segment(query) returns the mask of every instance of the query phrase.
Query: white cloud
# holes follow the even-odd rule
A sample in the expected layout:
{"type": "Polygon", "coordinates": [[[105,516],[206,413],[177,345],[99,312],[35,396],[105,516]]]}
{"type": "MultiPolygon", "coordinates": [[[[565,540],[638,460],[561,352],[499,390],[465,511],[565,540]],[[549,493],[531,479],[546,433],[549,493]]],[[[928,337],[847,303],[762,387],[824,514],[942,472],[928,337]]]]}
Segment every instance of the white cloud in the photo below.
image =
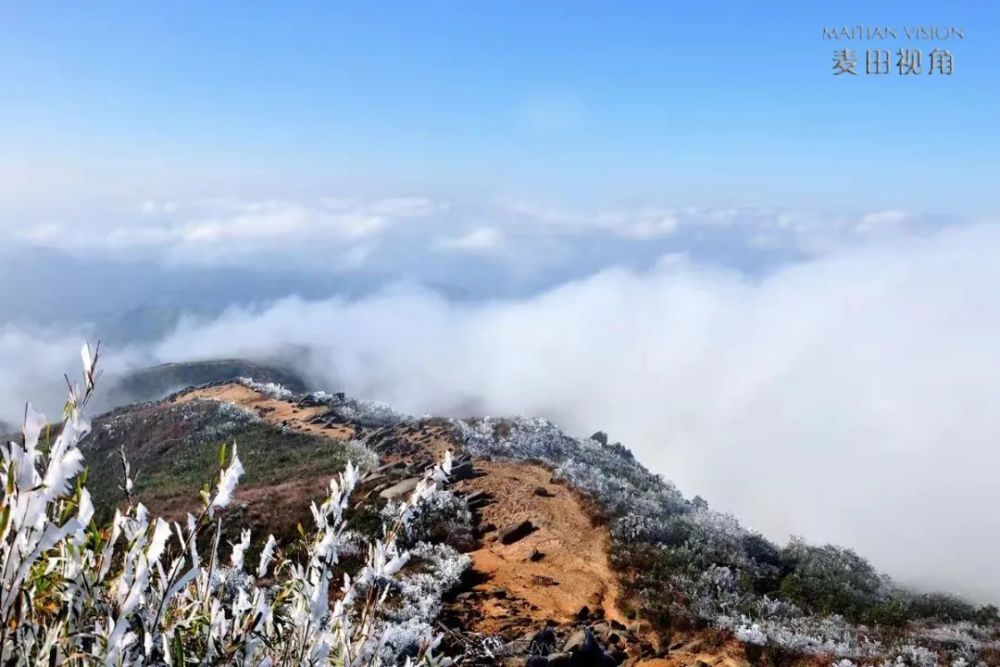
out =
{"type": "Polygon", "coordinates": [[[601,214],[598,219],[599,225],[623,237],[638,240],[650,240],[669,236],[677,230],[680,224],[679,219],[670,211],[655,209],[643,209],[633,212],[618,212],[601,214]]]}
{"type": "Polygon", "coordinates": [[[283,302],[265,311],[235,311],[208,325],[188,324],[156,349],[159,359],[269,354],[294,345],[296,362],[322,386],[389,400],[408,411],[548,415],[578,435],[602,428],[629,445],[648,466],[778,539],[793,533],[852,546],[904,581],[948,587],[983,598],[1000,599],[1000,514],[1000,488],[994,479],[1000,463],[1000,412],[995,405],[1000,383],[1000,227],[968,227],[863,248],[849,248],[782,268],[759,280],[685,260],[665,261],[653,272],[607,271],[524,300],[460,306],[425,290],[399,289],[361,301],[283,302]]]}
{"type": "Polygon", "coordinates": [[[681,222],[675,210],[655,207],[643,207],[628,209],[599,210],[593,213],[581,213],[521,200],[501,202],[501,206],[508,212],[531,219],[552,227],[580,231],[605,231],[621,237],[636,240],[654,240],[671,235],[677,230],[681,222]]]}
{"type": "Polygon", "coordinates": [[[863,233],[875,231],[892,230],[897,228],[908,220],[910,216],[905,211],[897,210],[885,210],[868,213],[864,215],[855,227],[856,232],[863,233]]]}
{"type": "Polygon", "coordinates": [[[473,253],[494,253],[504,245],[505,237],[503,233],[497,229],[489,227],[480,227],[454,237],[441,237],[435,241],[434,247],[442,250],[473,253]]]}
{"type": "Polygon", "coordinates": [[[405,222],[426,221],[447,210],[447,204],[423,197],[398,197],[369,200],[327,198],[314,202],[279,200],[239,201],[222,199],[193,201],[182,205],[174,201],[146,200],[139,207],[140,213],[122,222],[107,223],[105,219],[119,220],[123,215],[104,215],[101,220],[87,224],[54,223],[34,226],[16,237],[33,245],[51,246],[61,250],[112,251],[131,257],[131,253],[170,263],[203,262],[254,265],[265,255],[272,256],[283,249],[298,253],[315,264],[333,257],[343,257],[343,268],[357,268],[364,257],[370,256],[374,244],[405,222]]]}
{"type": "Polygon", "coordinates": [[[48,244],[57,241],[63,233],[64,229],[61,225],[54,223],[45,223],[28,228],[21,237],[29,242],[48,244]]]}
{"type": "Polygon", "coordinates": [[[760,247],[793,248],[811,254],[826,253],[841,245],[934,226],[924,219],[900,210],[885,210],[859,214],[854,216],[821,214],[804,211],[786,211],[763,208],[722,208],[642,206],[601,209],[590,212],[574,211],[526,200],[508,200],[500,202],[501,209],[511,214],[555,230],[583,233],[604,232],[623,238],[640,241],[655,241],[674,236],[682,232],[715,234],[733,240],[744,239],[748,244],[760,247]]]}

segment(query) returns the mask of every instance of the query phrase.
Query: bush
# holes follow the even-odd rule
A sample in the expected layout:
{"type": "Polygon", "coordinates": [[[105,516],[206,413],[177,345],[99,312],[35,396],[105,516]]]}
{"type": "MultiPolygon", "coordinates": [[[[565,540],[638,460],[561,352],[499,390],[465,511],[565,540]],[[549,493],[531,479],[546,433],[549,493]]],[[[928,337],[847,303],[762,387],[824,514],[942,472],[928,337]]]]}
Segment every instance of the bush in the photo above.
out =
{"type": "Polygon", "coordinates": [[[123,454],[125,511],[117,511],[109,525],[96,526],[90,495],[80,476],[84,459],[77,443],[91,429],[83,411],[94,390],[97,357],[85,346],[83,387],[71,386],[63,427],[54,442],[42,441],[46,420],[29,406],[22,441],[4,446],[0,468],[3,490],[0,518],[0,662],[6,665],[66,664],[145,665],[232,664],[236,665],[335,664],[367,665],[418,660],[434,665],[435,638],[427,614],[436,613],[443,587],[456,580],[467,563],[451,552],[419,550],[420,571],[408,576],[406,567],[412,556],[396,540],[411,514],[447,479],[451,455],[425,475],[411,497],[397,507],[379,539],[364,542],[365,560],[352,576],[344,574],[338,593],[330,591],[342,550],[357,539],[343,519],[360,473],[352,464],[330,482],[327,499],[311,508],[315,527],[302,535],[302,558],[290,559],[271,536],[266,540],[256,563],[245,562],[252,535],[243,529],[226,562],[220,557],[221,514],[229,504],[244,469],[234,443],[230,456],[220,452],[218,477],[202,492],[202,509],[182,525],[151,517],[144,506],[132,502],[132,473],[123,454]],[[200,553],[201,538],[213,536],[209,552],[200,553]],[[418,591],[421,605],[412,607],[418,591]]]}

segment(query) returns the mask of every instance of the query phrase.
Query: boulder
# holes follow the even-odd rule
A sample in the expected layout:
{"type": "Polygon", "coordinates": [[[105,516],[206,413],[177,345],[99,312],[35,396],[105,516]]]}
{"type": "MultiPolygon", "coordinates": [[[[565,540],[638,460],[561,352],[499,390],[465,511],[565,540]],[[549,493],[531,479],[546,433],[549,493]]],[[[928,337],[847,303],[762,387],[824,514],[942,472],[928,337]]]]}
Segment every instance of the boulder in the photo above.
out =
{"type": "Polygon", "coordinates": [[[563,651],[572,655],[570,664],[580,667],[612,667],[617,664],[616,660],[605,652],[589,629],[582,628],[571,635],[564,646],[563,651]]]}
{"type": "Polygon", "coordinates": [[[609,445],[608,444],[608,435],[602,431],[598,431],[591,436],[590,439],[596,441],[605,446],[609,445]]]}
{"type": "Polygon", "coordinates": [[[563,646],[563,651],[567,653],[575,653],[580,651],[587,642],[588,638],[593,639],[592,635],[585,628],[581,628],[570,635],[567,639],[563,646]]]}
{"type": "Polygon", "coordinates": [[[501,543],[507,545],[512,544],[520,540],[534,532],[535,527],[530,520],[525,520],[518,523],[511,523],[499,531],[498,538],[501,543]]]}
{"type": "Polygon", "coordinates": [[[383,490],[379,494],[381,498],[388,500],[394,500],[410,494],[417,486],[422,479],[418,477],[412,477],[403,480],[383,490]]]}
{"type": "Polygon", "coordinates": [[[529,642],[528,652],[532,655],[537,656],[547,656],[555,651],[556,639],[554,632],[551,628],[546,627],[534,633],[529,642]]]}
{"type": "Polygon", "coordinates": [[[453,465],[449,478],[450,482],[455,482],[469,479],[475,476],[474,470],[471,462],[464,462],[457,465],[453,465]]]}
{"type": "Polygon", "coordinates": [[[611,633],[611,628],[609,623],[603,621],[594,624],[591,626],[591,630],[600,641],[606,643],[608,642],[608,638],[611,633]]]}
{"type": "Polygon", "coordinates": [[[563,652],[559,652],[548,655],[547,660],[548,667],[569,667],[572,663],[572,657],[569,653],[563,652]]]}

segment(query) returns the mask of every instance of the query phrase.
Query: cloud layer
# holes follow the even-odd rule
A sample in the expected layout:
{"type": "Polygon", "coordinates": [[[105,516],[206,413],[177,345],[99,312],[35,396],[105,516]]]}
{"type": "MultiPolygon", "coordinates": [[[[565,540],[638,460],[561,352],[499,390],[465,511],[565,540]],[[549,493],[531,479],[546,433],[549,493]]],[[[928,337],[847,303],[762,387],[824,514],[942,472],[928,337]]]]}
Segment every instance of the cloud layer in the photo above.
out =
{"type": "MultiPolygon", "coordinates": [[[[791,533],[852,546],[904,582],[955,590],[983,599],[1000,600],[1000,513],[1000,409],[1000,226],[967,226],[918,235],[904,233],[867,246],[840,244],[815,257],[788,262],[759,275],[700,261],[685,253],[666,255],[646,269],[608,269],[520,298],[456,301],[429,289],[401,284],[364,298],[312,300],[290,298],[255,308],[231,308],[215,319],[185,320],[177,330],[155,344],[108,352],[113,365],[232,356],[290,359],[318,387],[382,399],[414,413],[544,415],[580,436],[601,428],[626,444],[651,468],[779,541],[791,533]]],[[[40,335],[6,327],[0,336],[5,406],[56,388],[59,372],[73,366],[78,338],[40,335]],[[30,384],[42,374],[54,378],[50,387],[30,384]]],[[[496,250],[498,238],[480,233],[438,249],[496,250]]],[[[899,215],[883,214],[861,222],[872,226],[899,225],[899,215]]]]}
{"type": "Polygon", "coordinates": [[[528,299],[459,306],[425,290],[401,287],[361,301],[283,301],[263,311],[234,310],[212,323],[188,323],[156,348],[156,357],[167,359],[290,353],[317,385],[385,399],[414,412],[544,414],[579,435],[602,428],[631,447],[648,466],[775,538],[794,534],[851,545],[903,580],[1000,600],[1000,517],[994,509],[1000,505],[1000,409],[1000,228],[970,227],[833,255],[783,268],[761,279],[672,260],[649,272],[607,271],[528,299]]]}

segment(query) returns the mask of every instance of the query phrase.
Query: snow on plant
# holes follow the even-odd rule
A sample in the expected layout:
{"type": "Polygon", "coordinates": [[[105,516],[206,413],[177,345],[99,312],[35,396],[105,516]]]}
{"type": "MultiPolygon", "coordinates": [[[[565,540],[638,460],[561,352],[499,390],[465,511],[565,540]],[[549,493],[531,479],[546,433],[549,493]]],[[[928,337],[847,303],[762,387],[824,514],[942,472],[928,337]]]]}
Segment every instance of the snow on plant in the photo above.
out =
{"type": "MultiPolygon", "coordinates": [[[[472,514],[465,499],[446,489],[437,489],[426,497],[424,501],[407,516],[400,537],[406,544],[414,544],[429,541],[444,534],[451,535],[472,530],[472,514]]],[[[398,511],[398,503],[390,500],[382,510],[382,518],[390,520],[398,511]]]]}
{"type": "Polygon", "coordinates": [[[370,428],[395,426],[412,420],[411,416],[395,411],[388,403],[346,397],[339,400],[335,399],[329,402],[332,412],[336,413],[341,420],[350,422],[370,428]]]}
{"type": "Polygon", "coordinates": [[[736,629],[734,633],[736,638],[745,643],[761,646],[765,645],[768,639],[767,635],[761,630],[759,624],[753,624],[749,625],[744,625],[736,629]]]}
{"type": "MultiPolygon", "coordinates": [[[[785,595],[784,600],[755,592],[755,583],[771,586],[788,574],[784,568],[794,566],[793,574],[812,585],[871,604],[906,600],[906,594],[852,551],[831,546],[813,547],[795,539],[784,550],[740,524],[734,517],[711,510],[703,500],[687,501],[673,484],[646,470],[621,445],[605,445],[593,439],[575,439],[544,419],[483,419],[451,421],[466,450],[473,454],[542,461],[574,487],[590,494],[611,519],[611,532],[617,554],[627,571],[629,555],[639,552],[664,564],[665,574],[655,581],[642,577],[636,594],[661,606],[672,600],[684,600],[683,610],[736,632],[748,633],[754,627],[772,643],[800,654],[829,654],[844,658],[865,657],[873,660],[890,653],[890,648],[864,626],[854,624],[835,614],[817,616],[785,595]]],[[[998,641],[984,642],[983,627],[969,624],[936,634],[918,630],[912,638],[932,646],[951,636],[950,646],[1000,648],[998,641]]],[[[917,664],[922,656],[911,651],[907,658],[917,664]]],[[[782,595],[781,587],[768,589],[772,596],[782,595]]]]}
{"type": "Polygon", "coordinates": [[[282,400],[289,400],[295,397],[295,393],[280,384],[272,382],[260,382],[248,377],[239,377],[237,381],[245,386],[271,398],[282,400]]]}
{"type": "Polygon", "coordinates": [[[379,460],[378,454],[365,443],[361,440],[356,439],[352,439],[342,445],[346,456],[348,459],[356,462],[356,466],[361,470],[366,471],[372,470],[378,466],[379,460]]]}
{"type": "MultiPolygon", "coordinates": [[[[95,387],[98,351],[83,347],[83,386],[71,384],[61,429],[51,445],[45,417],[28,406],[21,441],[3,446],[0,467],[3,491],[0,515],[0,662],[6,665],[193,665],[228,664],[267,667],[278,665],[369,665],[415,659],[426,664],[446,664],[432,656],[438,642],[426,621],[402,643],[388,613],[390,597],[403,591],[404,605],[414,597],[405,586],[423,588],[423,583],[401,584],[400,572],[412,556],[395,539],[410,515],[448,478],[451,455],[428,472],[384,529],[382,538],[368,544],[365,562],[355,577],[333,578],[347,530],[344,515],[360,475],[352,463],[330,483],[326,500],[311,506],[315,528],[304,536],[304,555],[299,559],[287,558],[270,535],[256,563],[246,562],[251,533],[242,530],[226,565],[218,558],[222,521],[218,513],[230,503],[243,468],[235,444],[229,456],[222,450],[217,480],[203,492],[201,512],[174,524],[152,516],[128,494],[126,504],[106,527],[94,525],[93,507],[81,473],[84,459],[77,445],[91,427],[83,413],[95,387]],[[201,552],[207,537],[212,548],[201,552]]],[[[439,587],[451,580],[462,563],[440,554],[439,587]]],[[[127,489],[132,472],[123,458],[127,489]]]]}
{"type": "Polygon", "coordinates": [[[433,633],[432,624],[440,613],[444,594],[458,584],[463,573],[470,565],[470,558],[447,545],[422,542],[410,549],[411,558],[408,568],[416,570],[395,581],[395,587],[398,593],[396,604],[384,612],[388,623],[383,658],[386,662],[394,655],[402,653],[425,637],[433,633]]]}

